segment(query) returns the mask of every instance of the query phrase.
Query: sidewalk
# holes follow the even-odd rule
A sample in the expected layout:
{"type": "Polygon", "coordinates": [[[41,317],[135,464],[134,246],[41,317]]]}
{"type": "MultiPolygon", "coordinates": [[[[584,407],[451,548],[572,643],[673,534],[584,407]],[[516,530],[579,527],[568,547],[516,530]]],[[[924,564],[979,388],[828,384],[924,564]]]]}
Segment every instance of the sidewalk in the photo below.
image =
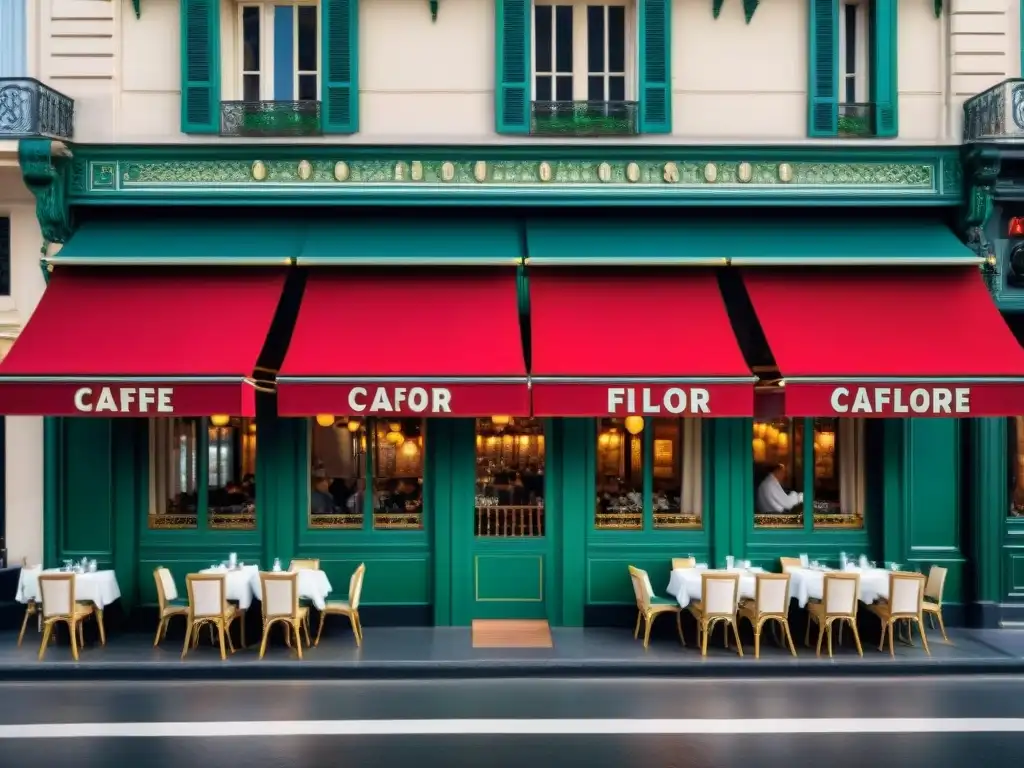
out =
{"type": "Polygon", "coordinates": [[[306,650],[301,662],[277,641],[261,662],[254,644],[260,638],[249,636],[250,647],[222,661],[206,639],[182,661],[180,657],[182,637],[174,634],[158,648],[153,648],[151,635],[123,634],[110,638],[107,647],[100,647],[89,635],[79,663],[73,663],[66,640],[50,647],[43,662],[36,661],[40,637],[30,630],[21,649],[16,646],[16,633],[0,633],[0,681],[57,680],[202,680],[458,678],[473,677],[588,677],[661,676],[749,678],[753,677],[1005,674],[1024,674],[1024,632],[1008,630],[950,630],[951,646],[943,643],[937,633],[929,635],[932,657],[926,657],[919,643],[913,648],[897,644],[895,661],[864,637],[864,659],[858,657],[848,639],[832,659],[818,658],[798,641],[797,659],[781,651],[768,637],[762,645],[761,659],[753,659],[753,645],[744,643],[745,658],[723,648],[718,632],[705,660],[694,647],[681,648],[669,635],[654,637],[647,652],[628,630],[603,628],[552,628],[553,648],[473,649],[469,628],[366,628],[364,647],[356,650],[351,633],[340,628],[325,634],[320,647],[306,650]]]}

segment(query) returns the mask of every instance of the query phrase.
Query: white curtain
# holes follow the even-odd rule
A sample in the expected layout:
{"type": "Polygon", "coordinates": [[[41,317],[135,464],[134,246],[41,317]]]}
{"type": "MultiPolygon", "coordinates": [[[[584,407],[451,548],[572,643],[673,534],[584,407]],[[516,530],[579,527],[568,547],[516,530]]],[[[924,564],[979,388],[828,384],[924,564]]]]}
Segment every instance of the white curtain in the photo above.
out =
{"type": "Polygon", "coordinates": [[[698,418],[683,418],[682,425],[681,450],[682,454],[682,485],[680,497],[681,508],[680,513],[701,516],[702,511],[702,421],[698,418]]]}
{"type": "Polygon", "coordinates": [[[149,441],[150,487],[149,498],[151,514],[163,514],[167,512],[168,501],[185,492],[191,492],[195,490],[196,443],[192,420],[175,418],[150,419],[149,441]]]}
{"type": "Polygon", "coordinates": [[[865,421],[861,419],[851,419],[837,418],[838,427],[837,442],[839,457],[839,483],[840,509],[843,514],[863,515],[865,488],[865,452],[864,447],[865,421]]]}

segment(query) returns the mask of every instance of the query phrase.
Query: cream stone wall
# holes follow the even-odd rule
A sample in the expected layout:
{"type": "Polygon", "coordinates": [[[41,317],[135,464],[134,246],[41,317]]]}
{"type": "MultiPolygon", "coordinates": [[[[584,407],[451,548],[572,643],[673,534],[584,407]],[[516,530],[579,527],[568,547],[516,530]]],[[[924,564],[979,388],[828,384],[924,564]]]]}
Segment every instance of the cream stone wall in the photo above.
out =
{"type": "MultiPolygon", "coordinates": [[[[425,0],[360,0],[360,133],[351,137],[326,137],[321,141],[363,143],[464,142],[500,140],[494,133],[494,3],[490,0],[442,0],[438,20],[432,23],[425,0]]],[[[674,44],[672,74],[674,138],[682,142],[761,142],[806,141],[807,44],[808,0],[771,0],[761,3],[751,24],[744,22],[741,0],[727,0],[717,21],[711,15],[711,0],[674,0],[672,23],[674,44]]],[[[208,142],[216,137],[188,137],[179,133],[180,81],[179,0],[145,0],[141,19],[135,19],[130,0],[37,0],[32,4],[38,40],[32,56],[38,76],[76,99],[76,140],[86,142],[208,142]]],[[[958,143],[962,100],[1002,78],[1019,74],[1019,0],[948,0],[942,17],[935,19],[932,0],[899,0],[899,77],[900,141],[958,143]]],[[[222,0],[222,56],[227,63],[237,59],[233,31],[237,0],[222,0]]],[[[222,67],[223,98],[237,98],[238,83],[232,66],[222,67]]]]}

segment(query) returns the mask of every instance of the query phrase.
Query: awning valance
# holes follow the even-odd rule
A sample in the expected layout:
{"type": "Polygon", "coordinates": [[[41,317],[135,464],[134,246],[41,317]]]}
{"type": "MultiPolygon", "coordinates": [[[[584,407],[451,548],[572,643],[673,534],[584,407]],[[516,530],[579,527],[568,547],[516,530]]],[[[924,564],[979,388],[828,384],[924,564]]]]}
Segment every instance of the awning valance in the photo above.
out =
{"type": "Polygon", "coordinates": [[[217,414],[248,416],[255,415],[253,376],[285,285],[284,269],[230,270],[206,269],[184,270],[152,269],[117,270],[81,267],[57,267],[34,313],[0,366],[0,414],[75,416],[203,416],[217,414]]]}
{"type": "Polygon", "coordinates": [[[921,416],[956,417],[1017,415],[1024,411],[1024,352],[998,311],[976,267],[957,267],[928,272],[890,269],[830,271],[748,269],[743,271],[743,280],[785,386],[776,391],[786,415],[888,417],[921,416]]]}

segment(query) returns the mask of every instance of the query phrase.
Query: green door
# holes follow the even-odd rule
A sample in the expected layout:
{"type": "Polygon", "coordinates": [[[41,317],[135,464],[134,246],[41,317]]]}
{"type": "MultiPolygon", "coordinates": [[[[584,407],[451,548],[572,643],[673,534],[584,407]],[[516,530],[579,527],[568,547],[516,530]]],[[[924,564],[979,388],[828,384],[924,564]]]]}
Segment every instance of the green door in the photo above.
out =
{"type": "Polygon", "coordinates": [[[474,619],[547,619],[557,524],[551,517],[551,509],[545,502],[547,479],[546,461],[548,424],[545,420],[496,417],[476,420],[456,438],[454,465],[461,465],[452,477],[461,487],[452,489],[453,561],[453,623],[464,624],[474,619]]]}

